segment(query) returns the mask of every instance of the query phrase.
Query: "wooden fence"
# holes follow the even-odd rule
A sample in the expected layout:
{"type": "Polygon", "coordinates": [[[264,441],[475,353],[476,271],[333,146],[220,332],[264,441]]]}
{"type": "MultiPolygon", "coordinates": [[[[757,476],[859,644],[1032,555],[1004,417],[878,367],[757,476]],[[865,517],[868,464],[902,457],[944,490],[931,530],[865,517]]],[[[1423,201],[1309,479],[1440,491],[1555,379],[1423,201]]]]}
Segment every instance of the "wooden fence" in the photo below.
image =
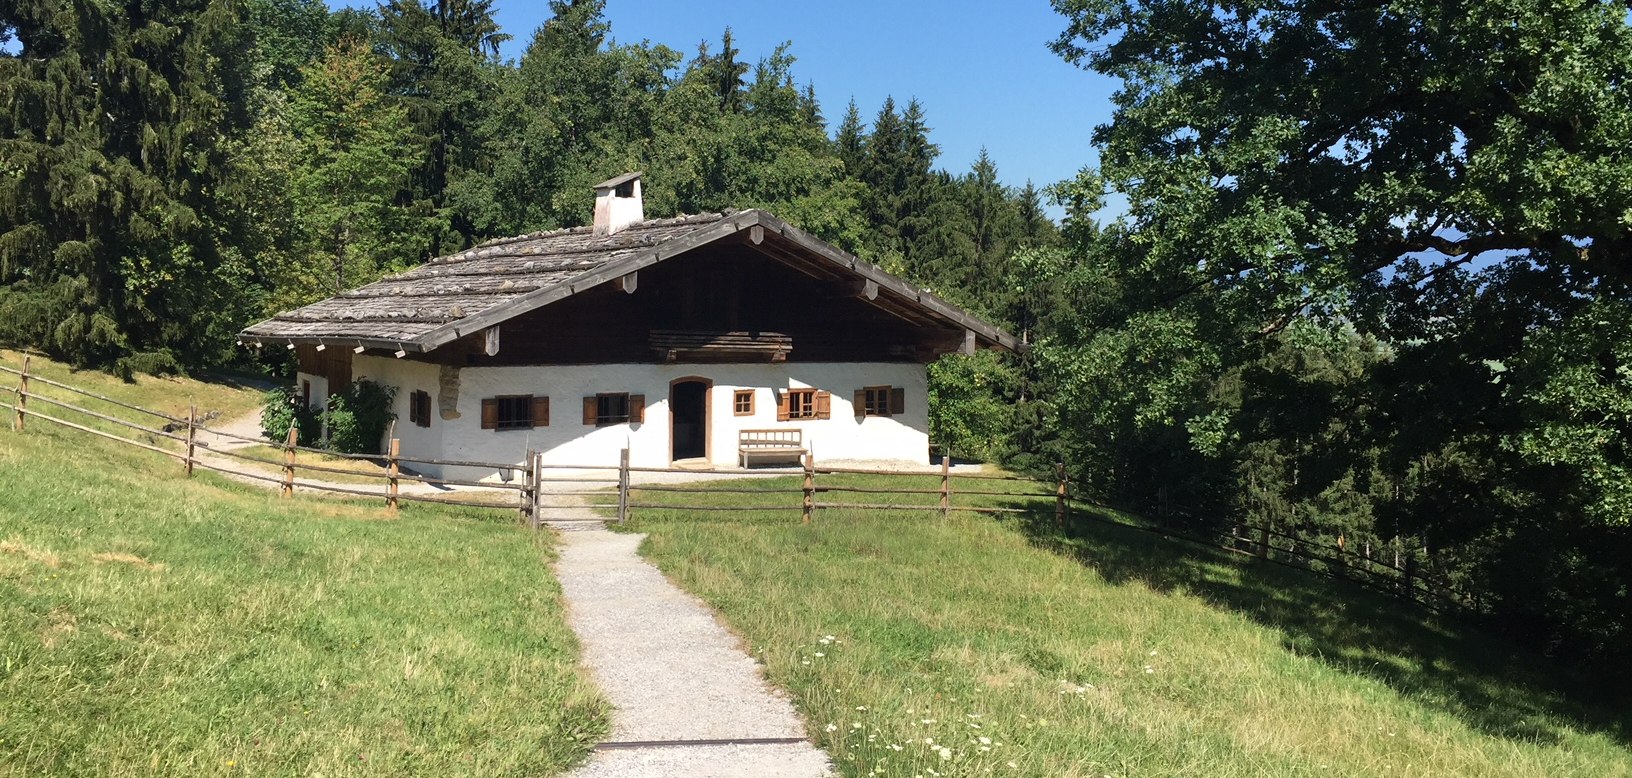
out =
{"type": "Polygon", "coordinates": [[[547,465],[539,452],[529,452],[522,464],[438,459],[401,455],[399,440],[390,435],[385,454],[345,454],[299,445],[298,431],[292,427],[280,444],[203,425],[194,406],[184,418],[144,408],[32,374],[26,357],[20,371],[0,364],[0,372],[18,377],[13,403],[0,403],[13,414],[13,428],[23,432],[29,419],[38,419],[178,459],[189,477],[198,467],[235,477],[273,483],[286,498],[303,489],[378,499],[393,511],[404,501],[509,511],[534,528],[561,522],[626,521],[640,511],[722,512],[786,514],[808,524],[826,510],[900,511],[948,517],[956,513],[1018,516],[1068,533],[1088,523],[1108,524],[1351,580],[1375,590],[1437,607],[1468,605],[1470,598],[1443,579],[1420,570],[1415,549],[1406,549],[1399,565],[1348,549],[1343,541],[1310,540],[1266,526],[1237,525],[1229,534],[1206,535],[1178,528],[1117,519],[1101,505],[1072,494],[1065,464],[1057,464],[1051,480],[1001,473],[954,471],[950,456],[943,455],[938,473],[820,465],[807,453],[797,469],[716,469],[704,471],[632,466],[627,448],[616,465],[547,465]],[[38,393],[35,383],[91,399],[156,420],[145,425],[38,393]],[[403,464],[491,470],[501,481],[433,477],[404,471],[403,464]],[[40,411],[40,404],[150,436],[142,441],[40,411]],[[663,501],[662,494],[673,500],[686,496],[751,495],[767,497],[762,503],[743,505],[663,501]],[[372,462],[379,470],[354,470],[298,461],[297,453],[372,462]],[[276,459],[211,445],[202,435],[272,447],[276,459]],[[373,489],[300,477],[302,471],[380,482],[373,489]],[[449,495],[416,494],[402,490],[404,482],[470,490],[449,495]],[[796,479],[797,485],[750,488],[743,479],[796,479]],[[648,482],[663,474],[706,477],[690,483],[648,482]],[[227,466],[223,460],[259,465],[266,469],[227,466]]]}
{"type": "Polygon", "coordinates": [[[281,444],[205,426],[193,406],[185,416],[172,415],[128,403],[30,373],[30,361],[26,356],[21,370],[0,365],[0,373],[18,376],[13,403],[0,403],[0,407],[12,412],[14,431],[24,431],[30,420],[41,420],[177,459],[189,478],[197,467],[235,477],[275,484],[284,497],[292,496],[297,488],[362,497],[380,498],[393,511],[404,501],[519,511],[524,518],[532,513],[534,501],[528,490],[532,475],[524,471],[520,483],[451,479],[402,472],[403,462],[488,469],[503,473],[520,470],[514,463],[460,462],[399,457],[400,443],[393,437],[386,453],[380,455],[346,454],[299,445],[298,430],[292,427],[281,444]],[[35,389],[36,383],[106,404],[155,420],[145,424],[87,408],[64,399],[43,395],[35,389]],[[400,489],[403,482],[472,488],[504,500],[483,500],[405,493],[400,489]],[[297,454],[304,452],[340,460],[366,461],[381,467],[377,470],[357,470],[298,461],[297,454]],[[268,446],[277,452],[277,459],[209,444],[201,435],[268,446]],[[299,477],[302,471],[380,482],[374,489],[299,477]],[[115,426],[116,432],[87,426],[91,419],[115,426]],[[265,469],[226,465],[225,460],[262,465],[265,469]],[[120,433],[128,430],[146,435],[145,442],[120,433]],[[61,418],[61,411],[79,415],[79,422],[61,418]],[[39,404],[49,405],[53,413],[41,412],[39,404]]]}

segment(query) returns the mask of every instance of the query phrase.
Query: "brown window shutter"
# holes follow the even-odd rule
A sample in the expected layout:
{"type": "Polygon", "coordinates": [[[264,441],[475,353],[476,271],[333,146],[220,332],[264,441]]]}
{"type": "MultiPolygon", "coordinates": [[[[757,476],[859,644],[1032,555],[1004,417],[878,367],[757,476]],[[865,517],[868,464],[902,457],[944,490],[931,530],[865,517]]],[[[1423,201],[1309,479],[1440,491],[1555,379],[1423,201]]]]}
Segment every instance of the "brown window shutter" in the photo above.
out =
{"type": "Polygon", "coordinates": [[[409,422],[417,425],[419,422],[419,412],[418,391],[410,393],[408,398],[409,412],[409,422]]]}
{"type": "Polygon", "coordinates": [[[420,413],[421,425],[425,427],[429,427],[431,422],[431,397],[428,392],[421,392],[421,409],[420,413]]]}
{"type": "Polygon", "coordinates": [[[866,414],[866,401],[867,393],[865,389],[856,390],[853,396],[853,413],[856,418],[863,418],[866,414]]]}
{"type": "Polygon", "coordinates": [[[542,397],[534,396],[532,403],[532,425],[535,427],[549,426],[549,398],[546,396],[542,397]]]}
{"type": "Polygon", "coordinates": [[[778,406],[777,411],[777,421],[790,421],[790,394],[786,389],[777,393],[778,406]]]}
{"type": "Polygon", "coordinates": [[[628,406],[629,408],[629,421],[632,423],[644,423],[645,398],[644,395],[634,394],[629,396],[628,406]]]}
{"type": "Polygon", "coordinates": [[[821,419],[831,419],[831,393],[826,391],[817,391],[815,394],[816,418],[821,419]]]}
{"type": "Polygon", "coordinates": [[[498,402],[496,398],[489,398],[481,400],[481,429],[497,429],[498,415],[498,402]]]}
{"type": "Polygon", "coordinates": [[[584,425],[592,426],[596,424],[597,418],[598,402],[596,396],[592,395],[583,398],[583,417],[582,421],[584,425]]]}
{"type": "Polygon", "coordinates": [[[903,414],[905,403],[905,389],[900,387],[891,388],[890,395],[890,411],[892,415],[903,414]]]}

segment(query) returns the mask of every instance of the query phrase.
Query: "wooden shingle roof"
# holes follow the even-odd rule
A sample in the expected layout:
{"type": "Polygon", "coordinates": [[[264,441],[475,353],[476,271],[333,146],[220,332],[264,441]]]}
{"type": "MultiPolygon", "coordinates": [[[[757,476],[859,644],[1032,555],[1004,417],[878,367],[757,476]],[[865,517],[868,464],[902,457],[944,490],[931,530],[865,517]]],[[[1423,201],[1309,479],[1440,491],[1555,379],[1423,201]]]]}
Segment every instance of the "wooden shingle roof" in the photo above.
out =
{"type": "Polygon", "coordinates": [[[785,262],[807,263],[825,275],[850,276],[875,287],[874,303],[930,322],[964,328],[986,344],[1014,350],[1022,345],[1011,335],[882,270],[756,209],[642,221],[609,235],[597,235],[591,227],[571,228],[494,240],[314,304],[283,313],[249,327],[239,334],[240,341],[259,343],[317,343],[428,351],[513,317],[747,229],[757,245],[769,236],[782,245],[761,247],[770,255],[785,262]]]}

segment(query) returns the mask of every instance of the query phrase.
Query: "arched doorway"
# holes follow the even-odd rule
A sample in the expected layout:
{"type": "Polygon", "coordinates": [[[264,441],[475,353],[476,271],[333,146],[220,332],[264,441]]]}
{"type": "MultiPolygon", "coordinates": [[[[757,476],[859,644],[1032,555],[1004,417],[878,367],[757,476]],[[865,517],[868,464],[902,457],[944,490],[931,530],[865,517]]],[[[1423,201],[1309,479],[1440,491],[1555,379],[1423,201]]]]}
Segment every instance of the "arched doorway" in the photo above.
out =
{"type": "Polygon", "coordinates": [[[708,458],[708,397],[713,382],[696,376],[671,381],[669,402],[671,425],[671,460],[708,458]]]}

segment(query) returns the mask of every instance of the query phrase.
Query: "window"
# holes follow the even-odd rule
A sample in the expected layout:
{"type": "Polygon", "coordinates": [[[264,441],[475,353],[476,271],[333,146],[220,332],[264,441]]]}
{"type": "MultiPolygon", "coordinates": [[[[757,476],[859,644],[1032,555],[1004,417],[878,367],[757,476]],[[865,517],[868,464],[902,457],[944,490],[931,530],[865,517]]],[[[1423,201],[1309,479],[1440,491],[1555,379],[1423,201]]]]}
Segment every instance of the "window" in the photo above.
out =
{"type": "Polygon", "coordinates": [[[591,426],[608,426],[626,423],[643,423],[645,401],[643,396],[626,393],[600,393],[583,398],[583,424],[591,426]]]}
{"type": "Polygon", "coordinates": [[[301,403],[302,407],[311,408],[311,382],[308,380],[302,380],[301,385],[301,403]]]}
{"type": "Polygon", "coordinates": [[[900,387],[882,386],[871,386],[856,391],[853,401],[856,418],[875,416],[888,417],[904,413],[904,389],[900,387]]]}
{"type": "MultiPolygon", "coordinates": [[[[549,398],[529,395],[516,395],[482,399],[481,425],[483,429],[508,430],[528,429],[549,425],[549,398]]],[[[426,394],[426,409],[428,419],[428,394],[426,394]]]]}
{"type": "Polygon", "coordinates": [[[753,415],[754,409],[754,390],[735,390],[733,398],[734,416],[749,416],[753,415]]]}
{"type": "Polygon", "coordinates": [[[421,427],[430,427],[430,396],[428,392],[421,390],[417,390],[410,393],[409,398],[409,419],[411,423],[421,427]]]}
{"type": "Polygon", "coordinates": [[[831,417],[831,393],[807,388],[805,389],[790,389],[781,393],[778,410],[778,421],[817,419],[827,419],[831,417]]]}

